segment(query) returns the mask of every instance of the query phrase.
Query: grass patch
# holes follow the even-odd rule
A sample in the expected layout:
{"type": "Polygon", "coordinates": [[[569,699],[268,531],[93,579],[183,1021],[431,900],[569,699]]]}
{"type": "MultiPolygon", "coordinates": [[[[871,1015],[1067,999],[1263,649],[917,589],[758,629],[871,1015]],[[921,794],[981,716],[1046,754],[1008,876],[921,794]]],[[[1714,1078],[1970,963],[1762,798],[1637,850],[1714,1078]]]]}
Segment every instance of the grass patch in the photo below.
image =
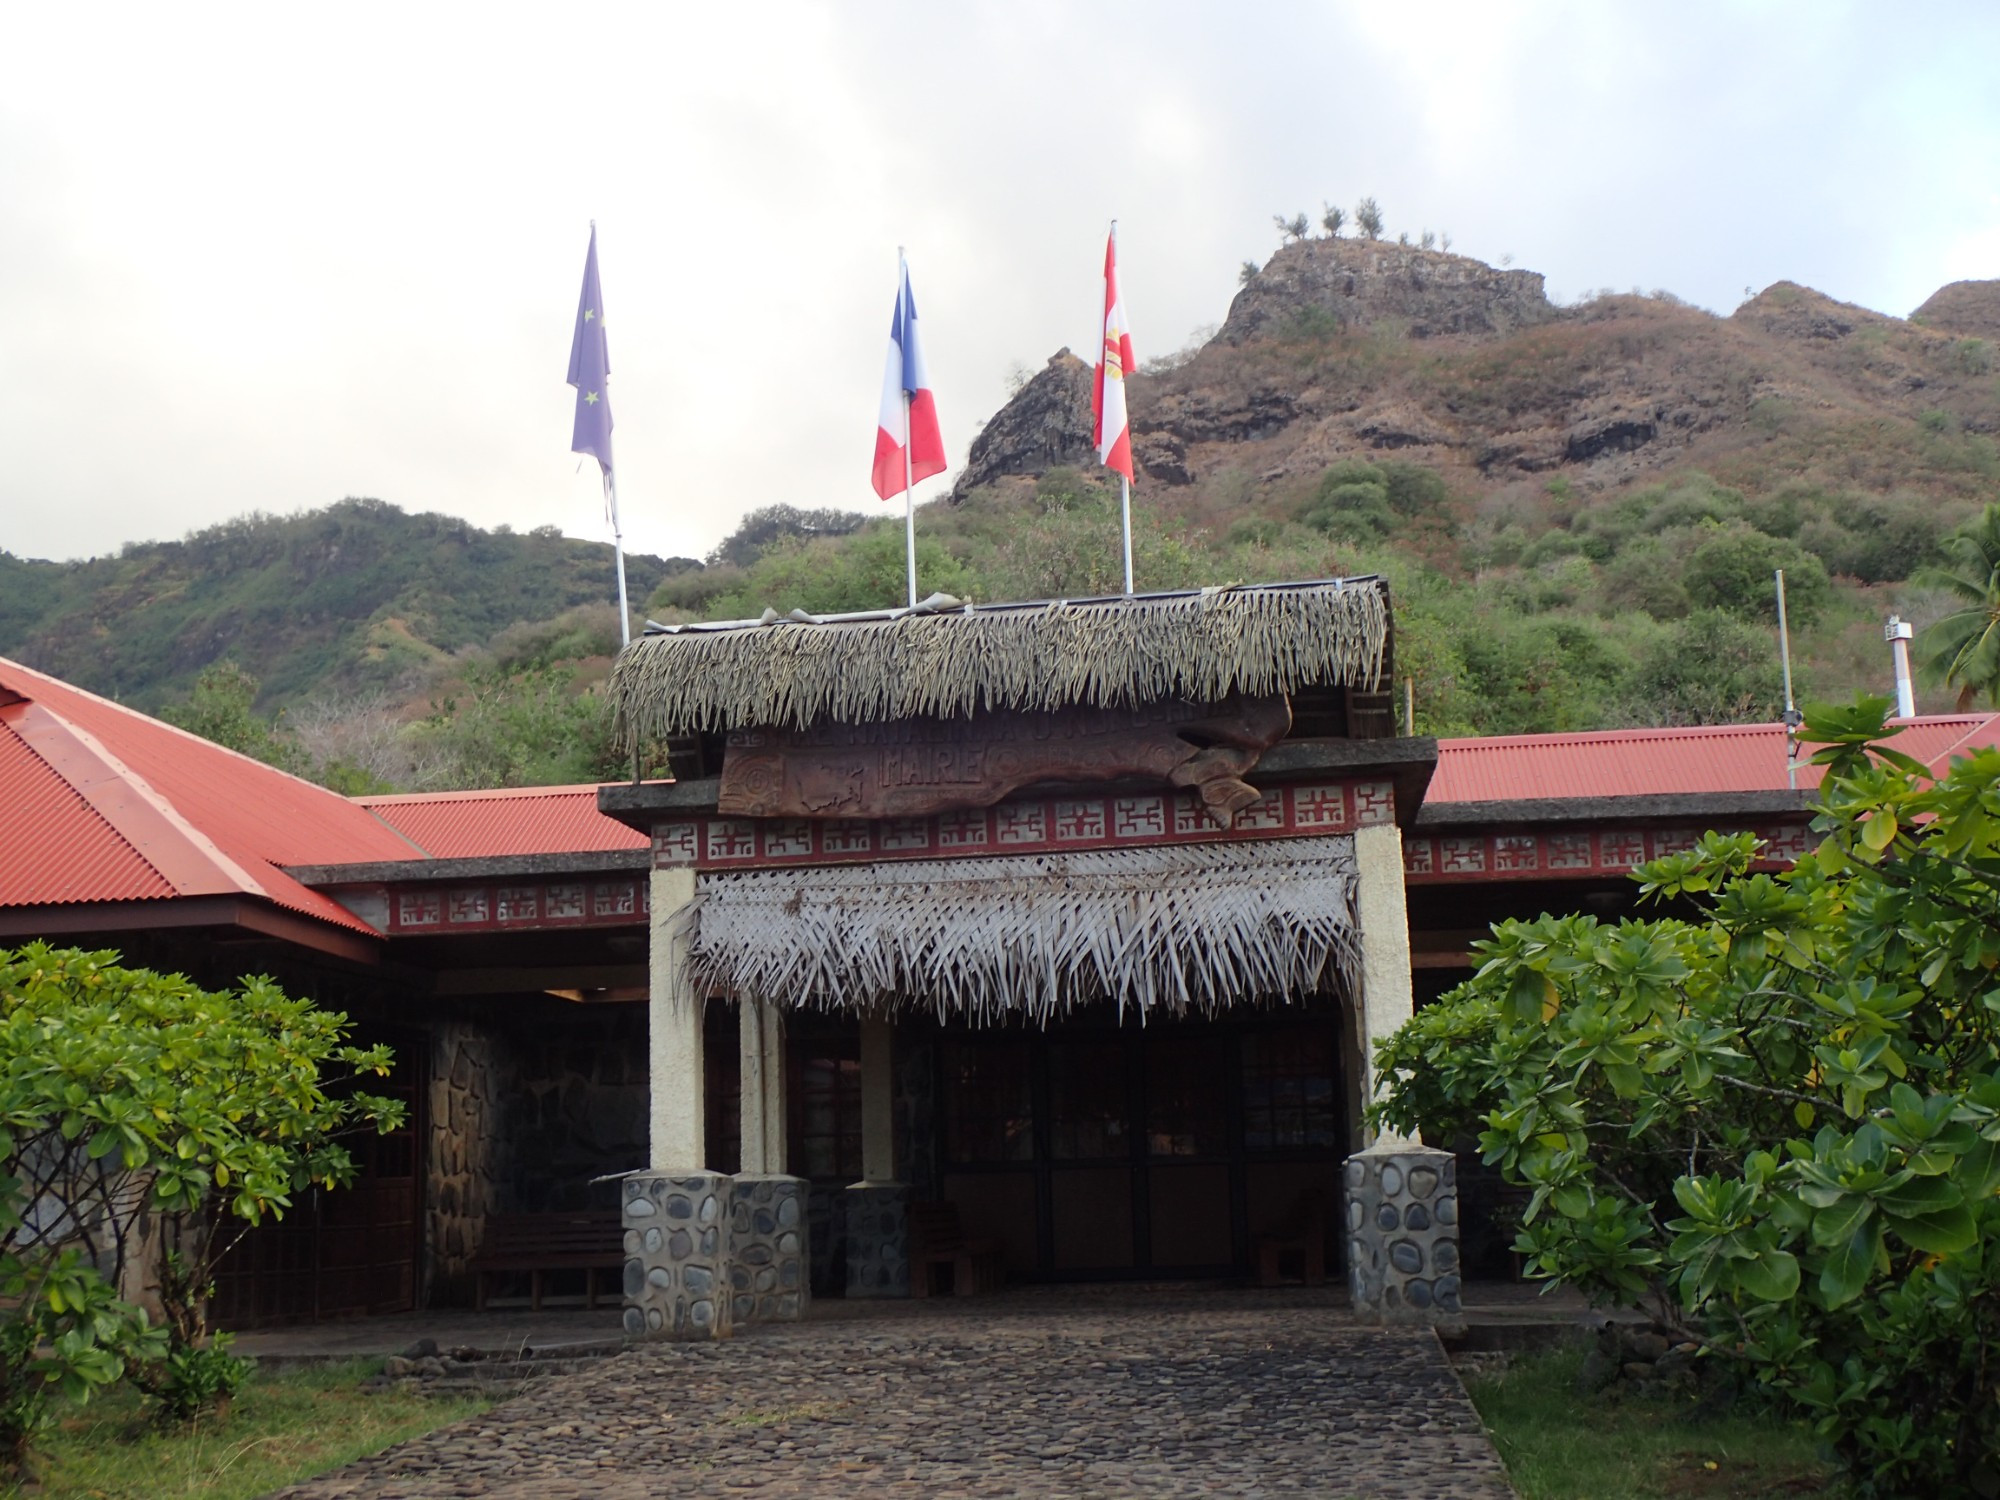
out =
{"type": "Polygon", "coordinates": [[[44,1500],[245,1500],[313,1476],[490,1407],[486,1398],[431,1398],[399,1391],[362,1392],[359,1383],[380,1369],[380,1361],[357,1361],[254,1378],[236,1398],[228,1419],[171,1435],[154,1431],[136,1393],[125,1386],[80,1408],[69,1409],[36,1455],[44,1500]]]}
{"type": "Polygon", "coordinates": [[[1815,1440],[1806,1426],[1745,1404],[1736,1412],[1721,1417],[1698,1417],[1689,1403],[1577,1395],[1574,1382],[1585,1352],[1579,1347],[1521,1359],[1500,1374],[1472,1379],[1468,1389],[1524,1500],[1651,1500],[1720,1500],[1724,1497],[1782,1496],[1794,1500],[1829,1500],[1838,1494],[1836,1469],[1819,1458],[1815,1440]]]}

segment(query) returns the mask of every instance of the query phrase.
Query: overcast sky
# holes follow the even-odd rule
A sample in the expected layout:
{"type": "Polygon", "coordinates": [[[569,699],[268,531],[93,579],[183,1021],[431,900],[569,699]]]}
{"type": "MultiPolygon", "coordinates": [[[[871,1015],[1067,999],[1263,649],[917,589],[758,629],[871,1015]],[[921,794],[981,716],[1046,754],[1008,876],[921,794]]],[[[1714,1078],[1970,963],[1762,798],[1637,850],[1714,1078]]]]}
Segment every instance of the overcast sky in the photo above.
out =
{"type": "Polygon", "coordinates": [[[1900,316],[1952,279],[2000,277],[2000,5],[1355,3],[759,3],[754,7],[392,5],[9,6],[0,66],[0,550],[67,559],[184,533],[254,509],[288,513],[358,494],[492,524],[605,536],[595,466],[568,455],[573,395],[563,383],[590,220],[598,221],[623,515],[631,549],[700,556],[750,507],[776,502],[883,510],[867,484],[897,245],[907,245],[945,435],[954,459],[1006,395],[1009,370],[1094,344],[1103,235],[1114,214],[1139,363],[1223,318],[1240,263],[1276,246],[1271,216],[1377,196],[1393,231],[1449,230],[1458,251],[1543,272],[1559,301],[1601,286],[1663,288],[1721,313],[1778,278],[1900,316]]]}

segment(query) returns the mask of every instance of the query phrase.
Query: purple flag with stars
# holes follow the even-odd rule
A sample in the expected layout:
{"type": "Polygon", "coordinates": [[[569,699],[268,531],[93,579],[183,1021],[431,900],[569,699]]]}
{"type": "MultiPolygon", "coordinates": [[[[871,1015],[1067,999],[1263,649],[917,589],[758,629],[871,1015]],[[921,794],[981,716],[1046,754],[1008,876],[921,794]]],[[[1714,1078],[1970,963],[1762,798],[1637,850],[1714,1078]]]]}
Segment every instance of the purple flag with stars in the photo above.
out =
{"type": "Polygon", "coordinates": [[[578,391],[571,451],[596,456],[608,486],[613,468],[611,438],[613,423],[607,388],[609,369],[593,222],[569,366],[568,383],[578,391]]]}

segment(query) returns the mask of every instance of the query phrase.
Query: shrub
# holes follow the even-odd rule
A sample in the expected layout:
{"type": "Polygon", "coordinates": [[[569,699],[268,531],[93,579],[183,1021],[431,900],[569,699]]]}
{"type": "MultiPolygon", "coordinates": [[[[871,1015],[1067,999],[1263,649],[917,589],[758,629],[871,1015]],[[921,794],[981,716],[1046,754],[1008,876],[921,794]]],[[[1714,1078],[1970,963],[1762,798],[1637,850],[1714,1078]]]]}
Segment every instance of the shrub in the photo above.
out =
{"type": "Polygon", "coordinates": [[[1704,610],[1671,627],[1642,652],[1626,695],[1625,716],[1634,724],[1673,726],[1737,723],[1776,719],[1784,708],[1773,630],[1758,628],[1718,610],[1704,610]]]}
{"type": "Polygon", "coordinates": [[[1713,529],[1689,556],[1682,579],[1689,598],[1696,606],[1719,608],[1742,616],[1775,619],[1775,570],[1785,571],[1788,618],[1795,625],[1809,625],[1831,599],[1831,582],[1820,560],[1795,543],[1739,526],[1713,529]]]}
{"type": "Polygon", "coordinates": [[[230,1354],[233,1337],[218,1331],[205,1346],[177,1346],[156,1364],[140,1368],[135,1381],[153,1403],[154,1420],[160,1427],[175,1428],[189,1426],[205,1416],[226,1417],[231,1402],[251,1375],[253,1362],[230,1354]]]}
{"type": "Polygon", "coordinates": [[[399,1123],[402,1105],[357,1092],[330,1099],[326,1083],[389,1067],[387,1049],[354,1049],[343,1044],[344,1018],[283,995],[268,979],[248,979],[239,992],[210,993],[181,978],[118,966],[115,954],[60,950],[38,943],[0,955],[0,1464],[22,1465],[28,1444],[48,1418],[47,1395],[56,1385],[78,1398],[117,1378],[129,1364],[168,1361],[163,1387],[193,1391],[227,1380],[227,1369],[204,1355],[206,1301],[215,1260],[234,1238],[231,1230],[282,1212],[301,1188],[338,1186],[352,1179],[353,1162],[333,1138],[341,1130],[399,1123]],[[169,1250],[156,1286],[166,1325],[159,1329],[114,1294],[146,1229],[157,1224],[169,1250]]]}
{"type": "Polygon", "coordinates": [[[1716,834],[1636,872],[1643,894],[1696,916],[1607,924],[1583,915],[1504,922],[1480,948],[1477,976],[1420,1014],[1377,1053],[1387,1088],[1376,1121],[1443,1139],[1473,1129],[1485,1159],[1530,1194],[1516,1246],[1531,1274],[1653,1311],[1812,1416],[1860,1495],[1972,1500],[2000,1488],[2000,989],[2000,816],[2000,750],[1977,751],[1936,782],[1885,744],[1886,699],[1808,711],[1806,739],[1825,746],[1819,847],[1784,874],[1750,874],[1755,838],[1716,834]]]}

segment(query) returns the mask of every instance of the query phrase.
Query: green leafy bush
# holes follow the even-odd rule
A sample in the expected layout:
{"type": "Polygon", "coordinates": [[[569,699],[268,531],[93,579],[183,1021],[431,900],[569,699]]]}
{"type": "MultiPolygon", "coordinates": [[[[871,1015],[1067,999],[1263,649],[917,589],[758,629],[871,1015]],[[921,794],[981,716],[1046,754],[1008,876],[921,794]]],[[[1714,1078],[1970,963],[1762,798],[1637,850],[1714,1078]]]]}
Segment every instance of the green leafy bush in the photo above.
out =
{"type": "Polygon", "coordinates": [[[162,1360],[138,1371],[137,1383],[152,1402],[155,1424],[167,1428],[185,1427],[206,1416],[225,1417],[231,1402],[251,1376],[254,1363],[228,1353],[233,1341],[231,1334],[216,1332],[205,1346],[194,1345],[172,1348],[162,1360]]]}
{"type": "Polygon", "coordinates": [[[0,1467],[21,1465],[57,1387],[78,1400],[134,1367],[169,1361],[160,1385],[193,1394],[227,1383],[227,1367],[206,1356],[206,1300],[215,1262],[242,1228],[282,1212],[306,1186],[336,1187],[352,1180],[354,1165],[336,1137],[349,1129],[394,1128],[403,1106],[356,1091],[330,1097],[328,1083],[389,1068],[388,1050],[345,1045],[345,1018],[286,996],[267,979],[247,979],[239,992],[207,992],[184,978],[118,966],[115,955],[36,945],[0,953],[0,1467]],[[116,1294],[151,1271],[164,1328],[116,1294]],[[140,1254],[156,1226],[168,1253],[149,1267],[140,1254]]]}
{"type": "Polygon", "coordinates": [[[1810,711],[1805,730],[1826,770],[1817,849],[1784,874],[1751,873],[1753,837],[1720,834],[1636,872],[1646,894],[1699,916],[1607,924],[1583,915],[1505,922],[1481,948],[1478,975],[1406,1025],[1377,1055],[1389,1085],[1376,1120],[1443,1139],[1473,1129],[1486,1159],[1531,1193],[1516,1246],[1531,1272],[1621,1303],[1645,1302],[1811,1415],[1861,1495],[1968,1499],[2000,1493],[2000,893],[2000,750],[1974,753],[1937,782],[1885,744],[1886,699],[1810,711]]]}
{"type": "Polygon", "coordinates": [[[1831,600],[1830,578],[1819,559],[1795,543],[1740,526],[1714,529],[1690,554],[1681,579],[1692,603],[1750,617],[1775,619],[1775,570],[1785,571],[1788,615],[1795,625],[1810,624],[1831,600]]]}

